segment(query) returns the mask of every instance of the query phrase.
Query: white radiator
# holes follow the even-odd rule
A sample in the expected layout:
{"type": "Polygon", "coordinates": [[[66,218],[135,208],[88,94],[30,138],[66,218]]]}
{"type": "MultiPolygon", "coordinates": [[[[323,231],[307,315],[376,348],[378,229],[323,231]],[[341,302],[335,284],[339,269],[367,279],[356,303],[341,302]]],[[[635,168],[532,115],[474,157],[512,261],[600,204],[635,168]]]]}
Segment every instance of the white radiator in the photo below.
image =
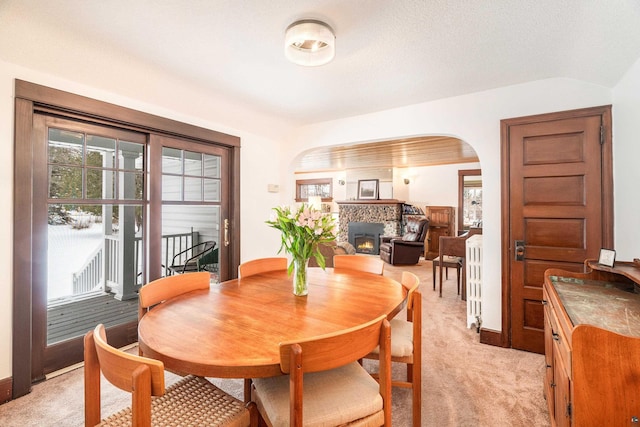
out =
{"type": "Polygon", "coordinates": [[[482,235],[477,234],[470,237],[466,240],[466,268],[467,316],[467,327],[471,328],[474,324],[478,333],[481,325],[482,276],[482,235]]]}

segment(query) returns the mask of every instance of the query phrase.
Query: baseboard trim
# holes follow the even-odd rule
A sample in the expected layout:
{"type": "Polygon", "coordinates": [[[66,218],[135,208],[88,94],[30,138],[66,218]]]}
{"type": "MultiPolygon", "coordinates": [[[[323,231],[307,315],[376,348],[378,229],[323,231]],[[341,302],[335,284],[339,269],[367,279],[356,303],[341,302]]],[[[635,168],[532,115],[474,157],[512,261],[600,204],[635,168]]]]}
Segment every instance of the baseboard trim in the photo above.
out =
{"type": "Polygon", "coordinates": [[[6,403],[7,402],[11,400],[12,396],[12,379],[11,377],[3,379],[0,379],[0,404],[6,403]]]}
{"type": "Polygon", "coordinates": [[[503,336],[502,332],[481,328],[480,333],[480,343],[485,344],[501,347],[510,347],[506,343],[506,341],[503,336]]]}

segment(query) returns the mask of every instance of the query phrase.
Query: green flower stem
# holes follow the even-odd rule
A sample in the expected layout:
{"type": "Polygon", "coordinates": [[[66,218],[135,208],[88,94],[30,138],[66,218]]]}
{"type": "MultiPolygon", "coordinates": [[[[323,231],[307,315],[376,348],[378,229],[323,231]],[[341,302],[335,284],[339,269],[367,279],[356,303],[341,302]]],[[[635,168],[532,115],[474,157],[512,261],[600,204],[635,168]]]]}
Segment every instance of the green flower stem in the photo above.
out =
{"type": "Polygon", "coordinates": [[[293,286],[293,290],[294,294],[298,296],[302,296],[307,295],[308,291],[307,271],[309,259],[295,258],[293,260],[294,265],[293,286]]]}

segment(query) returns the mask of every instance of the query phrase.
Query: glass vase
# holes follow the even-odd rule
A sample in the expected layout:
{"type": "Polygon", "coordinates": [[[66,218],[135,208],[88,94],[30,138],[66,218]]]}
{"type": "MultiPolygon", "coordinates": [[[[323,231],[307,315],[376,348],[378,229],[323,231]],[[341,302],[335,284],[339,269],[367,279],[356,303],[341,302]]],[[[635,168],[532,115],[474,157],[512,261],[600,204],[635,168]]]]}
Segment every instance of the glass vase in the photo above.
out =
{"type": "Polygon", "coordinates": [[[293,274],[293,293],[297,296],[304,296],[308,294],[308,278],[307,274],[308,266],[309,259],[295,258],[293,260],[294,265],[293,274]]]}

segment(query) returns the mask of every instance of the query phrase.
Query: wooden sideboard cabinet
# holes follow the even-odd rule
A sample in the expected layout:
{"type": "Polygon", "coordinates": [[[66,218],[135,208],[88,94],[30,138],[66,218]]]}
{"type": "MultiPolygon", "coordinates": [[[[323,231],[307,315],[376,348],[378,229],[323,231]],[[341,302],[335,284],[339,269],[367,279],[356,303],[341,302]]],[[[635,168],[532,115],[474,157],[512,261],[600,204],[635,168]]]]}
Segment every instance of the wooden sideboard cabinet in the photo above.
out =
{"type": "Polygon", "coordinates": [[[424,208],[426,217],[430,219],[429,226],[429,232],[425,240],[424,259],[433,259],[439,256],[439,236],[455,236],[455,211],[453,207],[449,206],[428,206],[424,208]]]}
{"type": "Polygon", "coordinates": [[[586,260],[585,264],[587,273],[578,273],[557,269],[547,269],[544,275],[543,298],[545,321],[545,363],[544,392],[548,407],[552,426],[571,426],[578,427],[601,426],[640,426],[640,265],[636,262],[616,262],[613,268],[600,265],[594,260],[586,260]]]}

